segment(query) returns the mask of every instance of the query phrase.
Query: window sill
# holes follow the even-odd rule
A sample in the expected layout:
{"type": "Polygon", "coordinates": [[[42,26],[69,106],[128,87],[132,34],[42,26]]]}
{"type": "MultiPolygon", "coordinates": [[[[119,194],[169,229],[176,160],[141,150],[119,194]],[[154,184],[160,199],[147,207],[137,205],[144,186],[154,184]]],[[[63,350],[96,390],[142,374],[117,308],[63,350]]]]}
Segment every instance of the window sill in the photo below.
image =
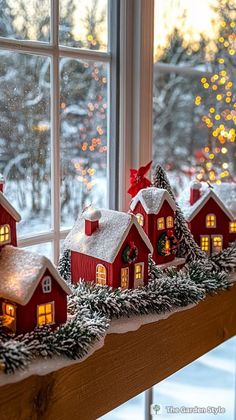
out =
{"type": "Polygon", "coordinates": [[[208,298],[189,310],[175,313],[168,318],[154,323],[144,325],[136,331],[120,334],[109,334],[106,338],[104,346],[93,354],[83,362],[66,367],[42,377],[33,376],[14,384],[6,385],[1,387],[0,402],[0,418],[15,418],[21,413],[21,418],[30,418],[33,412],[36,417],[41,416],[48,419],[63,419],[65,411],[68,417],[77,417],[79,411],[81,418],[94,419],[108,412],[148,388],[164,379],[236,334],[236,283],[231,289],[208,298]]]}

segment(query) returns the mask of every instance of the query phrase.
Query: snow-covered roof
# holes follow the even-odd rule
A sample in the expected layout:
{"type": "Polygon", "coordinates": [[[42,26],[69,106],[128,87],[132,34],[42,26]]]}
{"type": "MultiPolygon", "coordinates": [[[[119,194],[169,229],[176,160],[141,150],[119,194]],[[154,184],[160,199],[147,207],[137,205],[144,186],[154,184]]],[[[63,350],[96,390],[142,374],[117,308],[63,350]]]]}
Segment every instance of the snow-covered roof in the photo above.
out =
{"type": "Polygon", "coordinates": [[[61,277],[52,263],[44,256],[18,248],[11,246],[5,246],[0,253],[0,297],[13,301],[22,305],[26,305],[30,300],[34,292],[46,269],[48,269],[53,277],[67,294],[71,294],[71,290],[61,277]]]}
{"type": "Polygon", "coordinates": [[[133,211],[139,201],[142,205],[144,209],[147,214],[157,214],[160,210],[165,200],[166,200],[174,211],[176,210],[176,205],[174,201],[167,191],[167,190],[154,187],[148,187],[150,188],[141,189],[137,194],[132,200],[130,205],[130,209],[133,211]]]}
{"type": "Polygon", "coordinates": [[[219,185],[213,183],[213,188],[210,188],[207,183],[201,183],[200,198],[192,205],[190,205],[190,190],[189,188],[185,190],[180,197],[179,204],[182,210],[187,221],[191,221],[198,213],[203,207],[207,201],[211,198],[215,201],[229,218],[232,221],[236,219],[236,184],[230,183],[223,183],[219,185]]]}
{"type": "Polygon", "coordinates": [[[0,190],[0,204],[15,220],[15,221],[19,222],[21,220],[21,216],[20,215],[11,204],[3,193],[0,190]]]}
{"type": "Polygon", "coordinates": [[[135,216],[130,214],[116,211],[113,210],[101,209],[101,217],[99,221],[99,228],[93,232],[91,236],[86,236],[84,227],[85,221],[83,217],[83,214],[79,216],[74,226],[65,240],[64,247],[73,251],[75,251],[112,263],[115,259],[132,225],[135,225],[140,235],[152,254],[153,249],[150,241],[142,228],[139,224],[135,216]]]}

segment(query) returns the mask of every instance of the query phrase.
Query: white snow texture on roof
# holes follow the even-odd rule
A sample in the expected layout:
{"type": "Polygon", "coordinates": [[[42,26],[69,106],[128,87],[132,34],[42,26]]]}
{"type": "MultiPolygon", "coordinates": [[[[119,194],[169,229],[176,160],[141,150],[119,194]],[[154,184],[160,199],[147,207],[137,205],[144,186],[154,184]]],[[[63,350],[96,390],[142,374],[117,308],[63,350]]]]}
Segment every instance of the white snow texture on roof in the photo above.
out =
{"type": "Polygon", "coordinates": [[[68,249],[75,251],[109,262],[113,262],[129,230],[134,223],[137,228],[139,233],[149,249],[152,253],[152,246],[142,227],[138,223],[135,216],[127,213],[111,210],[101,209],[101,218],[99,221],[99,228],[93,232],[91,236],[87,236],[84,231],[85,221],[83,217],[83,214],[79,216],[74,226],[64,242],[64,249],[68,249]]]}
{"type": "Polygon", "coordinates": [[[179,204],[183,212],[186,219],[190,220],[192,216],[203,203],[208,198],[217,196],[221,203],[221,207],[224,211],[227,210],[232,219],[236,219],[236,184],[232,183],[223,183],[219,185],[213,183],[213,188],[210,188],[207,183],[201,183],[201,189],[200,191],[201,195],[199,199],[191,207],[190,202],[190,188],[187,188],[181,195],[179,200],[179,204]]]}
{"type": "Polygon", "coordinates": [[[130,206],[131,210],[134,210],[139,201],[142,205],[144,209],[147,214],[156,214],[160,211],[161,207],[165,200],[166,200],[174,211],[176,210],[176,206],[174,201],[171,197],[167,191],[167,190],[154,187],[151,187],[147,188],[141,189],[133,199],[130,206]]]}
{"type": "Polygon", "coordinates": [[[0,253],[0,297],[2,297],[23,305],[27,304],[31,298],[45,270],[48,268],[51,273],[61,286],[66,293],[70,294],[70,290],[63,279],[62,279],[53,265],[47,258],[41,255],[18,248],[10,246],[5,246],[0,253]]]}

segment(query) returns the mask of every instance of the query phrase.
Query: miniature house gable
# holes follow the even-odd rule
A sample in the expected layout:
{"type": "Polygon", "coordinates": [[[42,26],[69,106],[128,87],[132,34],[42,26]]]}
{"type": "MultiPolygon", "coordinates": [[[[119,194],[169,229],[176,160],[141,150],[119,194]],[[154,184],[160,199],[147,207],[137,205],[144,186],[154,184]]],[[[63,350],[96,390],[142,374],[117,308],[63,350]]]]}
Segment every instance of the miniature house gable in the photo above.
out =
{"type": "Polygon", "coordinates": [[[3,193],[4,181],[2,175],[0,175],[0,249],[7,244],[17,246],[16,226],[16,222],[20,222],[21,218],[18,212],[14,208],[3,193]]]}
{"type": "Polygon", "coordinates": [[[154,261],[158,264],[164,264],[174,260],[175,258],[176,240],[174,236],[174,222],[176,207],[175,202],[166,190],[153,187],[140,190],[130,203],[130,208],[152,243],[154,251],[153,256],[154,261]]]}
{"type": "Polygon", "coordinates": [[[71,250],[71,264],[72,282],[76,283],[81,278],[88,281],[95,281],[102,285],[108,285],[112,287],[117,287],[122,286],[131,288],[146,283],[148,279],[148,256],[152,251],[152,246],[148,238],[133,215],[111,210],[100,209],[97,219],[87,214],[83,214],[78,219],[75,225],[65,241],[65,249],[71,250]],[[92,232],[88,225],[91,227],[91,221],[95,223],[92,232]]]}
{"type": "Polygon", "coordinates": [[[53,264],[45,257],[34,253],[10,246],[5,246],[0,255],[1,279],[0,286],[1,314],[3,318],[3,325],[17,334],[33,330],[36,327],[42,325],[57,325],[66,321],[67,317],[67,295],[71,293],[70,289],[62,278],[61,278],[53,264]]]}
{"type": "Polygon", "coordinates": [[[191,184],[190,189],[185,191],[180,198],[179,203],[182,209],[187,222],[195,240],[201,248],[204,251],[209,254],[214,254],[219,252],[226,247],[232,242],[236,240],[236,188],[235,184],[227,184],[215,185],[210,189],[208,184],[200,183],[195,181],[195,182],[191,184]]]}

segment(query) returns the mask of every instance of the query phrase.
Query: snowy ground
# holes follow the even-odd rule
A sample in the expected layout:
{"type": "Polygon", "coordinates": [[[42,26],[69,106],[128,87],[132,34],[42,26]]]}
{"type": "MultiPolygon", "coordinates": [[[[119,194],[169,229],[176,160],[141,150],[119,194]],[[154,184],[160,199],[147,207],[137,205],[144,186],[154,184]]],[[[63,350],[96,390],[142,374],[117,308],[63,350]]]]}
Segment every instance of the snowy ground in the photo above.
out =
{"type": "MultiPolygon", "coordinates": [[[[235,384],[236,339],[236,337],[234,337],[213,350],[154,387],[154,403],[162,405],[162,414],[152,418],[171,419],[184,418],[187,420],[209,420],[218,418],[222,420],[234,420],[235,384]],[[165,406],[184,407],[182,406],[193,407],[197,406],[203,407],[211,406],[216,407],[220,406],[225,408],[226,412],[218,415],[210,414],[167,414],[165,406]]],[[[141,394],[101,418],[101,420],[144,420],[144,395],[141,394]]]]}

